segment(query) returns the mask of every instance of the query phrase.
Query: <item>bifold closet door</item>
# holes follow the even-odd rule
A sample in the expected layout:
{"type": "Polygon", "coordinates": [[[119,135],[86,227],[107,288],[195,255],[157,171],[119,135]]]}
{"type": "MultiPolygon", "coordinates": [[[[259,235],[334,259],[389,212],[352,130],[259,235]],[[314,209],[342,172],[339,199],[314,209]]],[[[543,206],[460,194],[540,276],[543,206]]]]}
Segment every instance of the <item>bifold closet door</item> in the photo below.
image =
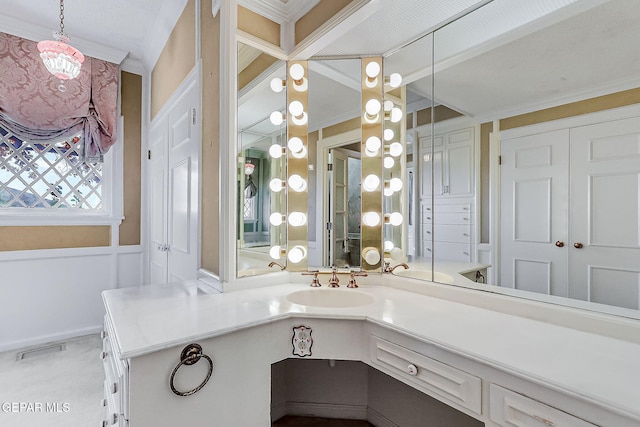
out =
{"type": "Polygon", "coordinates": [[[570,231],[571,240],[568,245],[570,266],[570,297],[595,302],[636,309],[640,307],[640,118],[631,118],[570,129],[571,155],[571,200],[570,231]]]}

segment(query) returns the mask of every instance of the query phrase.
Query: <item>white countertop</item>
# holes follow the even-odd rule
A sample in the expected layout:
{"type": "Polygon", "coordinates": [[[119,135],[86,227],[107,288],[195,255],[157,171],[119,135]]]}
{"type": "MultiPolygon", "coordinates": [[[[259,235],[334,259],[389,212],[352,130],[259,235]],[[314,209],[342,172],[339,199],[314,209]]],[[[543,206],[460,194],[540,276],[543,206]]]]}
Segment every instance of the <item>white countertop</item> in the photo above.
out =
{"type": "Polygon", "coordinates": [[[249,327],[291,317],[367,320],[413,336],[421,340],[529,379],[543,383],[576,396],[582,396],[614,408],[619,412],[640,420],[640,345],[624,341],[436,298],[382,286],[361,286],[357,291],[343,287],[330,291],[341,292],[364,292],[374,297],[374,303],[365,306],[344,308],[318,308],[292,304],[285,297],[293,291],[312,289],[307,285],[287,284],[220,294],[196,294],[193,289],[178,285],[149,286],[105,291],[103,295],[105,306],[114,326],[117,344],[123,358],[130,358],[193,341],[218,336],[249,327]]]}

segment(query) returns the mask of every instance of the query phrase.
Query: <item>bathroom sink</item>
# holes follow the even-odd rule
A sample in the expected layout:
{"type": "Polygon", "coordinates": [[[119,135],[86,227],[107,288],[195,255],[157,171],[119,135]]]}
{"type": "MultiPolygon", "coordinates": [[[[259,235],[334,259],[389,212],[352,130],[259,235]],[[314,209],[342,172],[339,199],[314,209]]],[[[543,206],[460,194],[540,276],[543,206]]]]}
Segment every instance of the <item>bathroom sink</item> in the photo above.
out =
{"type": "MultiPolygon", "coordinates": [[[[431,270],[403,270],[394,272],[393,274],[402,277],[406,277],[419,279],[424,280],[431,280],[431,270]]],[[[447,274],[439,272],[435,272],[433,279],[433,281],[440,283],[448,284],[453,282],[453,277],[447,274]]]]}
{"type": "Polygon", "coordinates": [[[350,289],[341,290],[337,289],[306,289],[308,290],[297,291],[290,294],[285,298],[290,302],[301,305],[313,307],[332,308],[342,308],[362,306],[370,304],[374,302],[373,297],[368,294],[350,289]]]}

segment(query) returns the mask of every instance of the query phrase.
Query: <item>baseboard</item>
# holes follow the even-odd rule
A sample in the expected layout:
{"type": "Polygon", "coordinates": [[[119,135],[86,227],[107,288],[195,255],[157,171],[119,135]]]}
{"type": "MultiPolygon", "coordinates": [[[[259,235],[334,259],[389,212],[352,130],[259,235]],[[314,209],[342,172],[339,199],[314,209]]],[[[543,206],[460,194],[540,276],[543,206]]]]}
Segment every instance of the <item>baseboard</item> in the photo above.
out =
{"type": "Polygon", "coordinates": [[[103,325],[95,326],[62,333],[43,336],[18,341],[6,342],[0,343],[0,352],[16,350],[54,342],[63,341],[72,338],[99,333],[103,330],[103,325]]]}
{"type": "Polygon", "coordinates": [[[399,427],[399,425],[391,421],[383,415],[370,407],[367,407],[367,413],[366,420],[370,423],[377,427],[399,427]]]}
{"type": "Polygon", "coordinates": [[[286,410],[284,415],[305,416],[310,416],[328,418],[337,418],[348,419],[365,420],[367,417],[367,405],[348,405],[321,403],[295,402],[286,402],[286,410]]]}
{"type": "Polygon", "coordinates": [[[272,423],[277,420],[287,415],[287,406],[286,402],[283,402],[278,404],[271,407],[271,419],[272,423]]]}

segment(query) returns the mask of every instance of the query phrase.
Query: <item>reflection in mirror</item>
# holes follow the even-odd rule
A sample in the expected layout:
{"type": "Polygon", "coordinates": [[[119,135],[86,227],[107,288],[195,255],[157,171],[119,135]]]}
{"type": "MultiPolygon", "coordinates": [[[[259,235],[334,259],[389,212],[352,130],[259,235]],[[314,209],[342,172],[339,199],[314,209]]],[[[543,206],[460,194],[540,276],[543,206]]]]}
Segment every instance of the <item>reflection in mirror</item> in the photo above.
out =
{"type": "Polygon", "coordinates": [[[310,188],[309,193],[310,206],[309,213],[309,269],[332,266],[343,267],[359,267],[361,231],[360,225],[361,137],[360,119],[361,103],[360,59],[309,60],[309,157],[313,170],[309,171],[310,188]]]}
{"type": "MultiPolygon", "coordinates": [[[[634,0],[588,1],[572,2],[496,0],[434,32],[434,89],[433,127],[415,121],[409,132],[415,131],[419,174],[416,204],[422,216],[417,236],[417,259],[427,260],[430,248],[436,272],[451,277],[453,283],[499,292],[637,317],[640,306],[640,226],[638,177],[640,173],[640,65],[637,54],[636,30],[640,21],[634,0]]],[[[430,68],[430,58],[424,58],[425,71],[430,68]]]]}
{"type": "MultiPolygon", "coordinates": [[[[285,157],[274,148],[282,147],[285,136],[284,125],[274,125],[270,120],[270,114],[274,111],[284,111],[286,100],[284,91],[276,92],[269,86],[274,78],[282,78],[285,74],[285,63],[243,43],[238,43],[238,187],[237,272],[238,277],[248,276],[277,271],[277,265],[269,269],[269,265],[274,259],[271,248],[281,246],[286,248],[286,227],[273,214],[286,211],[285,191],[273,191],[278,181],[286,178],[285,157]]],[[[283,259],[274,260],[284,265],[286,261],[283,259]]],[[[281,257],[278,250],[276,256],[281,257]]],[[[277,189],[282,190],[282,185],[277,189]]]]}

